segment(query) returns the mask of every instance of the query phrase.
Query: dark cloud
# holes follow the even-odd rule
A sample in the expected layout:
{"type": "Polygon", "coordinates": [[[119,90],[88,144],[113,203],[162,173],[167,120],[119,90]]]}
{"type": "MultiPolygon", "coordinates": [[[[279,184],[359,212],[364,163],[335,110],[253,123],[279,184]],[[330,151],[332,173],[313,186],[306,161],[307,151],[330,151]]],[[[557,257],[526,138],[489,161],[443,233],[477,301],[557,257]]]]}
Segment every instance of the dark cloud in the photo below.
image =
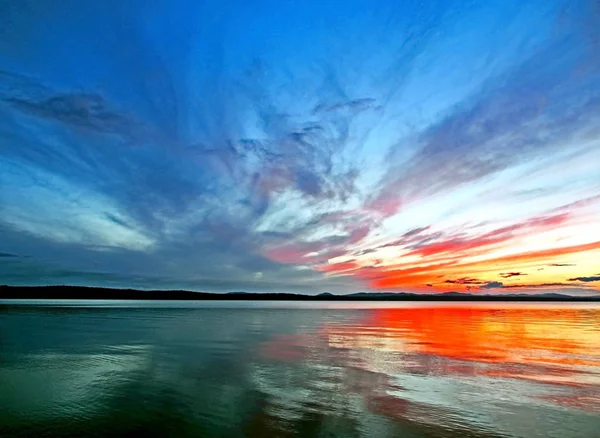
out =
{"type": "Polygon", "coordinates": [[[482,285],[487,283],[488,282],[472,278],[464,277],[465,278],[461,278],[454,280],[445,280],[445,283],[454,284],[458,284],[477,285],[482,285]]]}
{"type": "Polygon", "coordinates": [[[342,110],[363,111],[372,108],[376,103],[375,99],[369,98],[364,98],[360,99],[357,99],[346,102],[336,104],[326,107],[322,104],[317,105],[314,109],[313,112],[317,113],[323,111],[338,111],[342,110]]]}
{"type": "Polygon", "coordinates": [[[576,266],[575,264],[565,263],[555,263],[557,264],[552,264],[549,266],[556,267],[563,267],[572,266],[576,266]]]}
{"type": "Polygon", "coordinates": [[[490,289],[501,288],[505,287],[502,282],[492,281],[490,282],[488,282],[480,286],[481,288],[486,289],[490,289]]]}
{"type": "Polygon", "coordinates": [[[506,273],[500,273],[499,275],[504,278],[508,278],[517,276],[521,276],[528,275],[528,274],[520,272],[510,272],[506,273]]]}
{"type": "Polygon", "coordinates": [[[367,248],[369,249],[360,250],[353,253],[353,255],[358,256],[370,254],[375,252],[378,250],[375,248],[367,248]]]}
{"type": "Polygon", "coordinates": [[[0,258],[15,258],[19,257],[18,255],[11,253],[0,252],[0,258]]]}
{"type": "Polygon", "coordinates": [[[60,94],[41,101],[29,100],[25,98],[8,98],[4,100],[9,104],[22,111],[41,118],[45,118],[76,127],[84,128],[104,134],[116,134],[128,136],[134,126],[133,122],[124,115],[109,109],[104,98],[97,94],[73,94],[60,94]]]}
{"type": "Polygon", "coordinates": [[[419,241],[419,245],[430,239],[435,236],[430,236],[424,237],[423,233],[430,229],[430,226],[426,226],[422,227],[415,228],[405,233],[398,239],[392,242],[380,246],[380,248],[409,245],[419,241]]]}
{"type": "Polygon", "coordinates": [[[568,279],[568,281],[574,281],[589,282],[593,282],[600,281],[600,273],[599,275],[591,276],[576,277],[568,279]]]}
{"type": "Polygon", "coordinates": [[[527,284],[505,285],[502,287],[506,288],[536,288],[557,287],[572,286],[572,284],[566,283],[556,282],[553,282],[549,283],[539,283],[527,284]]]}

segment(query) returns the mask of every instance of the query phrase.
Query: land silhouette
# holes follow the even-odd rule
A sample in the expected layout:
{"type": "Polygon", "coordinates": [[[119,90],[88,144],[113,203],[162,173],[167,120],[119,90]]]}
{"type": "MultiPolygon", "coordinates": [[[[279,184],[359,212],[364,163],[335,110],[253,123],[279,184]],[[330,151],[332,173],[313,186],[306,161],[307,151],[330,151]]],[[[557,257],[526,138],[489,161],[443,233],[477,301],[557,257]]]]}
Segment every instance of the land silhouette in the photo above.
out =
{"type": "Polygon", "coordinates": [[[6,286],[0,286],[0,299],[30,299],[43,300],[56,299],[129,300],[216,300],[239,301],[243,300],[270,301],[505,301],[560,302],[564,301],[577,302],[600,302],[600,295],[590,296],[576,296],[554,293],[526,294],[502,294],[486,295],[471,293],[451,292],[422,294],[399,292],[365,292],[342,294],[323,293],[316,295],[310,295],[294,293],[255,293],[238,291],[223,293],[213,293],[182,290],[150,290],[128,289],[76,286],[6,286]]]}

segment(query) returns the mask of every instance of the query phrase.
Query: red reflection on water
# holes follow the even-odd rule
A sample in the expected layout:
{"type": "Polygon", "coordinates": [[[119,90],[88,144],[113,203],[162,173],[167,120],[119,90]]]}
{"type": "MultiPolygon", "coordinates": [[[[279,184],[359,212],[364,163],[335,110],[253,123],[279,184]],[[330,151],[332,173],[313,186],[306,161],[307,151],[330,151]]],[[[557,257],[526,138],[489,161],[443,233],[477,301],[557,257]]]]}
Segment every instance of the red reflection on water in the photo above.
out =
{"type": "Polygon", "coordinates": [[[573,308],[516,307],[451,306],[441,307],[391,309],[380,309],[372,311],[363,323],[375,335],[399,340],[395,347],[402,351],[440,356],[468,361],[543,365],[547,367],[600,366],[600,309],[592,310],[573,308]]]}
{"type": "Polygon", "coordinates": [[[333,386],[345,393],[361,394],[370,410],[397,419],[415,417],[421,411],[431,413],[432,405],[420,410],[420,402],[403,395],[415,390],[404,387],[403,376],[423,376],[434,375],[454,384],[459,377],[480,378],[483,385],[491,385],[489,378],[511,379],[507,387],[495,386],[495,390],[503,389],[513,396],[521,390],[519,386],[514,386],[514,380],[525,380],[530,384],[522,386],[522,402],[533,398],[572,408],[600,412],[600,337],[600,308],[586,308],[574,306],[512,305],[467,305],[368,309],[359,318],[326,323],[310,333],[275,336],[263,344],[260,354],[270,360],[320,365],[304,378],[316,387],[333,386]],[[341,370],[330,375],[317,373],[318,369],[341,370]]]}

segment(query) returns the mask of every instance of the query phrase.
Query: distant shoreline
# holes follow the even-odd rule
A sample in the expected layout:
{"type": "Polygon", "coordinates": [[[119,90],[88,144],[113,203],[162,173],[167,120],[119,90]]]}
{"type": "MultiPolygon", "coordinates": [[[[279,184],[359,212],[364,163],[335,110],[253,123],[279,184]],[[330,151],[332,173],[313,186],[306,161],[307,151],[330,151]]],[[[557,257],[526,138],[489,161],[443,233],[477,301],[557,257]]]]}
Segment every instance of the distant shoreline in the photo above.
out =
{"type": "Polygon", "coordinates": [[[197,292],[181,290],[146,290],[72,286],[0,286],[0,299],[26,299],[49,300],[63,299],[70,300],[152,300],[156,301],[175,300],[202,301],[374,301],[387,301],[472,302],[600,302],[600,296],[578,297],[553,293],[530,295],[520,294],[478,295],[454,292],[435,294],[389,293],[359,293],[340,295],[327,294],[311,295],[288,293],[254,293],[240,292],[218,293],[197,292]]]}

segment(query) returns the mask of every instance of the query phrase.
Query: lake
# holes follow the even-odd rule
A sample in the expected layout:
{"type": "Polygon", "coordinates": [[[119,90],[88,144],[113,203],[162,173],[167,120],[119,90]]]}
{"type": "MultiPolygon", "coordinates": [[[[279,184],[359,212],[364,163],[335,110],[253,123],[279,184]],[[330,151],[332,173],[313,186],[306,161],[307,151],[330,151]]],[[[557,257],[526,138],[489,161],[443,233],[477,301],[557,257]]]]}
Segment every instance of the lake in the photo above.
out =
{"type": "Polygon", "coordinates": [[[588,304],[455,303],[275,302],[177,302],[57,301],[42,303],[22,301],[22,306],[0,305],[0,437],[43,436],[254,437],[600,437],[600,305],[588,304]]]}

